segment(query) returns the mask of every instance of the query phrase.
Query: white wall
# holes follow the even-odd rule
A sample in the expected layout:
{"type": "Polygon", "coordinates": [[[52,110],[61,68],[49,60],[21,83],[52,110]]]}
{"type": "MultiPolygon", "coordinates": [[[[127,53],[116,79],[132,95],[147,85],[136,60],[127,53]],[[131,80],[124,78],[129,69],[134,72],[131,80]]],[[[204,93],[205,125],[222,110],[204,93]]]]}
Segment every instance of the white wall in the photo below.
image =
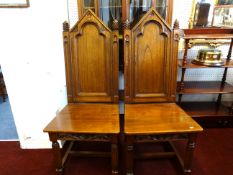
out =
{"type": "Polygon", "coordinates": [[[0,59],[11,106],[22,149],[23,148],[37,148],[50,147],[50,143],[47,134],[43,133],[43,129],[46,125],[54,116],[57,110],[66,104],[65,78],[62,35],[62,25],[63,21],[67,20],[67,4],[66,0],[30,0],[30,7],[23,9],[0,9],[1,22],[0,35],[0,59]]]}

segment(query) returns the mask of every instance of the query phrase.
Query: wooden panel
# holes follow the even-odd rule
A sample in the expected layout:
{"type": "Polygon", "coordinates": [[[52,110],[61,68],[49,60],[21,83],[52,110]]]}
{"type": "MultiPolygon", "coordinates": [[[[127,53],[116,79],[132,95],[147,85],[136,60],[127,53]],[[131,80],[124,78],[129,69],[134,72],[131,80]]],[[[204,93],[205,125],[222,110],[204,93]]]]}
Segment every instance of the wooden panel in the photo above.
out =
{"type": "MultiPolygon", "coordinates": [[[[105,55],[108,51],[105,52],[105,40],[104,36],[99,37],[99,32],[95,25],[87,25],[83,28],[82,35],[76,36],[73,45],[74,52],[77,51],[73,58],[73,63],[75,67],[75,72],[77,72],[76,80],[79,85],[77,88],[78,90],[78,95],[84,95],[90,93],[102,93],[103,95],[107,95],[106,91],[108,90],[109,79],[107,76],[110,72],[106,69],[110,68],[110,66],[107,59],[105,55]],[[97,42],[98,44],[98,50],[97,47],[97,42]]],[[[108,45],[106,49],[110,49],[108,45]]]]}
{"type": "Polygon", "coordinates": [[[118,61],[115,60],[118,59],[118,55],[116,53],[116,49],[118,49],[118,42],[114,39],[118,37],[116,32],[111,32],[111,30],[102,23],[90,9],[85,14],[83,18],[73,27],[69,33],[69,45],[70,57],[71,81],[70,85],[72,89],[73,102],[108,102],[117,101],[118,96],[115,92],[115,90],[118,85],[118,77],[115,75],[118,74],[118,61]]]}
{"type": "Polygon", "coordinates": [[[160,96],[165,96],[164,91],[164,83],[166,80],[166,76],[164,76],[165,68],[164,64],[165,60],[164,61],[165,51],[164,53],[165,38],[160,35],[160,28],[152,23],[148,23],[144,28],[144,33],[136,38],[135,45],[134,55],[135,69],[134,77],[135,85],[135,95],[139,97],[148,94],[153,95],[154,93],[162,95],[160,96]]]}
{"type": "Polygon", "coordinates": [[[131,33],[127,28],[124,32],[125,42],[125,59],[125,97],[126,101],[131,103],[136,102],[166,102],[175,100],[176,82],[177,50],[177,40],[173,39],[174,35],[171,29],[165,22],[157,13],[152,7],[148,12],[132,30],[131,33]]]}

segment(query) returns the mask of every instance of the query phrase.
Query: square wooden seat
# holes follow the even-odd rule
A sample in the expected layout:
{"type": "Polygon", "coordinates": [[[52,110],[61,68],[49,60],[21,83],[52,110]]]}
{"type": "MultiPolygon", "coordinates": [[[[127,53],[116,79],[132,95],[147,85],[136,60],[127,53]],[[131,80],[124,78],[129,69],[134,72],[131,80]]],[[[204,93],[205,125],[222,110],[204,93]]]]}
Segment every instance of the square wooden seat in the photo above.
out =
{"type": "Polygon", "coordinates": [[[142,134],[160,134],[181,133],[190,133],[202,131],[202,128],[188,115],[177,105],[174,103],[158,103],[153,104],[125,104],[125,122],[124,131],[127,135],[142,134]]]}
{"type": "Polygon", "coordinates": [[[177,156],[180,162],[183,167],[184,173],[191,173],[191,165],[192,157],[195,145],[196,136],[198,132],[202,131],[202,128],[188,115],[178,106],[174,103],[159,103],[157,104],[126,104],[125,109],[125,118],[124,129],[126,140],[126,159],[127,157],[126,164],[127,162],[126,168],[127,174],[133,174],[134,148],[134,143],[147,142],[170,142],[171,149],[167,152],[152,153],[148,154],[134,155],[141,158],[156,157],[156,158],[165,157],[167,158],[177,156]],[[187,140],[187,145],[185,151],[185,157],[182,159],[181,157],[174,147],[171,141],[176,141],[178,140],[187,140]]]}
{"type": "MultiPolygon", "coordinates": [[[[73,143],[73,141],[87,141],[110,142],[111,144],[111,154],[108,155],[112,160],[112,174],[117,174],[118,170],[118,157],[117,136],[120,131],[119,122],[119,112],[117,104],[67,104],[57,115],[46,127],[43,132],[48,132],[53,148],[55,156],[56,164],[56,171],[62,173],[63,171],[63,166],[69,154],[75,152],[71,151],[73,143]],[[66,142],[70,144],[66,146],[61,149],[59,145],[58,140],[67,141],[72,141],[72,142],[66,142]]],[[[98,156],[104,156],[108,153],[103,152],[103,153],[98,152],[98,156]]],[[[79,155],[83,153],[80,151],[79,155]]]]}
{"type": "Polygon", "coordinates": [[[64,107],[52,121],[48,124],[44,130],[45,132],[54,133],[69,133],[74,134],[78,133],[79,134],[83,133],[88,134],[94,133],[95,134],[118,134],[119,132],[119,112],[118,105],[116,104],[68,104],[68,105],[64,107]]]}

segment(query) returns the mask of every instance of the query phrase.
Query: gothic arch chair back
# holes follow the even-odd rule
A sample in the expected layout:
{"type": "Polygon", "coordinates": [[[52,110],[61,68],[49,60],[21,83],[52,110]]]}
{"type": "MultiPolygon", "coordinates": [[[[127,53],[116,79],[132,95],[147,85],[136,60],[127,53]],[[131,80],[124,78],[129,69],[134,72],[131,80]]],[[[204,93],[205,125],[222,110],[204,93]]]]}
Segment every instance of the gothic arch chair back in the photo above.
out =
{"type": "Polygon", "coordinates": [[[124,56],[125,88],[125,102],[124,129],[126,144],[125,148],[126,156],[126,173],[132,175],[133,173],[133,163],[135,158],[160,157],[173,157],[177,155],[183,167],[184,173],[191,173],[191,163],[195,140],[198,132],[202,131],[202,128],[178,106],[175,104],[176,94],[177,59],[179,35],[178,24],[176,23],[173,31],[152,7],[132,29],[126,28],[124,31],[124,56]],[[136,154],[136,150],[134,150],[134,144],[144,142],[163,142],[169,152],[144,154],[136,154]],[[186,139],[187,141],[187,145],[183,161],[174,148],[172,141],[186,139]],[[169,145],[164,143],[171,143],[169,145]]]}
{"type": "MultiPolygon", "coordinates": [[[[119,123],[118,100],[118,31],[112,31],[90,10],[88,10],[81,19],[77,22],[73,28],[69,29],[68,23],[64,23],[63,28],[64,50],[66,74],[66,78],[68,103],[47,126],[44,130],[44,132],[48,132],[55,156],[56,170],[58,173],[62,173],[65,160],[72,152],[74,141],[110,142],[111,146],[110,153],[94,153],[94,155],[103,156],[110,155],[112,162],[112,174],[118,174],[118,155],[117,138],[120,130],[119,123]],[[63,140],[67,143],[61,149],[58,143],[58,140],[63,140]]],[[[79,150],[78,155],[81,155],[88,152],[80,152],[79,150]]]]}

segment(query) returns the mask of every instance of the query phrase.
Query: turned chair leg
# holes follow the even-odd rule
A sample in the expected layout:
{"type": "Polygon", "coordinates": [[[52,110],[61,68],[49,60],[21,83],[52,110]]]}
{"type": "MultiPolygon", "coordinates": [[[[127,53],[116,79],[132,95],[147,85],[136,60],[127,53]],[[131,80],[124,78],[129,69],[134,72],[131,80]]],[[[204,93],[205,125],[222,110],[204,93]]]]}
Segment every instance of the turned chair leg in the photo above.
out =
{"type": "Polygon", "coordinates": [[[118,158],[119,160],[118,156],[119,152],[118,154],[118,135],[112,135],[111,146],[111,157],[112,171],[112,175],[116,175],[119,173],[118,160],[119,162],[118,158]]]}
{"type": "Polygon", "coordinates": [[[4,85],[1,81],[0,79],[0,93],[2,97],[4,103],[6,100],[6,95],[4,93],[4,85]]]}
{"type": "Polygon", "coordinates": [[[118,169],[118,148],[117,144],[112,144],[111,147],[111,154],[112,168],[112,175],[117,175],[119,170],[118,169]]]}
{"type": "Polygon", "coordinates": [[[58,142],[56,141],[58,140],[52,142],[52,147],[54,155],[55,164],[56,168],[56,171],[58,175],[62,175],[63,173],[62,157],[61,153],[61,149],[58,142]]]}
{"type": "Polygon", "coordinates": [[[126,144],[125,148],[126,164],[126,175],[133,175],[133,170],[134,156],[134,152],[133,137],[131,136],[126,136],[126,144]]]}
{"type": "Polygon", "coordinates": [[[192,171],[191,169],[192,165],[193,155],[195,147],[195,146],[197,135],[196,133],[191,133],[193,134],[189,134],[188,142],[186,147],[184,161],[184,168],[183,166],[184,175],[190,175],[192,171]]]}

